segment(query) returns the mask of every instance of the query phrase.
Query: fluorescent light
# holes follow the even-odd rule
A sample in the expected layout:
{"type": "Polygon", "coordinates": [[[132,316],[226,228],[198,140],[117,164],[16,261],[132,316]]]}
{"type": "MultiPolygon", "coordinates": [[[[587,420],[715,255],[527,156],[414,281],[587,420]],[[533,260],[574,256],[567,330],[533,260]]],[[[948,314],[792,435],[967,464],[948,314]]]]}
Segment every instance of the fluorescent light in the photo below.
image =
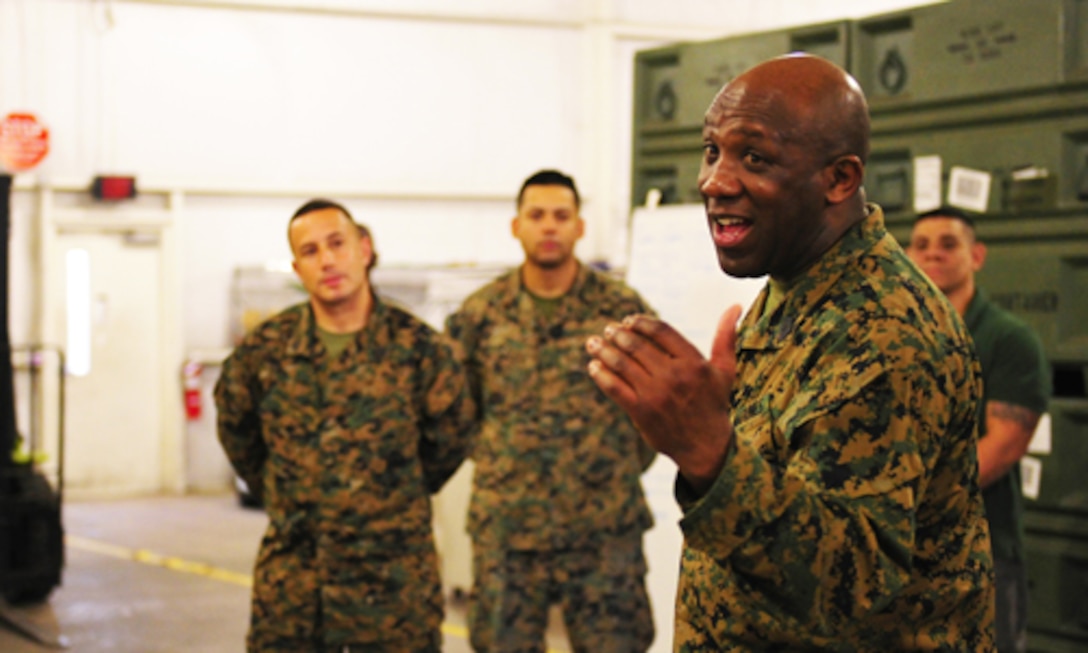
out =
{"type": "Polygon", "coordinates": [[[66,279],[67,295],[66,299],[67,329],[66,363],[68,373],[75,376],[86,376],[91,370],[91,299],[90,260],[88,251],[84,249],[70,249],[66,255],[66,279]]]}

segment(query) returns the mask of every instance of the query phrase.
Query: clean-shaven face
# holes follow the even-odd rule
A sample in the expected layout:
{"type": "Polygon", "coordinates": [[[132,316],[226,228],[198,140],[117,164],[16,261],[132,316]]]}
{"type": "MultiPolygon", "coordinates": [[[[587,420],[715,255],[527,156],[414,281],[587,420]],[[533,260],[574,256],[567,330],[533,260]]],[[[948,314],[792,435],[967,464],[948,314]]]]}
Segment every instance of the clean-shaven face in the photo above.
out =
{"type": "Polygon", "coordinates": [[[367,284],[367,267],[372,254],[370,240],[360,236],[357,226],[337,208],[326,208],[307,213],[294,219],[289,226],[289,238],[294,256],[293,267],[300,280],[314,301],[326,306],[332,306],[356,297],[367,284]]]}
{"type": "Polygon", "coordinates": [[[737,277],[755,277],[769,274],[774,277],[788,279],[812,262],[820,252],[815,250],[824,202],[819,159],[794,132],[799,120],[788,96],[741,81],[732,84],[720,93],[706,114],[703,132],[704,152],[697,183],[704,200],[710,231],[722,271],[737,277]]]}
{"type": "Polygon", "coordinates": [[[907,249],[908,255],[945,294],[949,294],[966,285],[981,267],[980,248],[969,226],[959,219],[943,217],[928,217],[917,222],[912,230],[910,243],[907,249]]]}
{"type": "Polygon", "coordinates": [[[572,189],[562,185],[531,185],[526,188],[517,214],[512,223],[512,233],[521,243],[528,263],[544,269],[559,268],[573,258],[575,244],[584,234],[584,226],[572,189]]]}

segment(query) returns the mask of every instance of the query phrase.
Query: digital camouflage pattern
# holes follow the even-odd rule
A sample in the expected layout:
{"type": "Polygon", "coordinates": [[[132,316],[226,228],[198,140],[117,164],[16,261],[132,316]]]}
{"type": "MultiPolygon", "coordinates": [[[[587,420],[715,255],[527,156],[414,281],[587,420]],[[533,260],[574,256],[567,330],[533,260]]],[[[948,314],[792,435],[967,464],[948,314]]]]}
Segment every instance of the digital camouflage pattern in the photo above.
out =
{"type": "Polygon", "coordinates": [[[981,395],[979,366],[964,326],[946,299],[910,261],[884,228],[882,211],[871,205],[871,216],[853,228],[792,287],[776,310],[761,316],[766,288],[739,327],[738,364],[733,396],[734,446],[719,478],[703,498],[692,497],[682,481],[677,482],[685,541],[677,603],[676,651],[993,651],[994,600],[990,544],[977,477],[975,414],[981,395]]]}
{"type": "Polygon", "coordinates": [[[537,310],[532,297],[522,290],[519,270],[510,271],[472,294],[447,320],[446,328],[464,356],[480,421],[472,452],[475,467],[467,530],[477,544],[522,550],[551,550],[593,546],[604,536],[631,532],[637,537],[653,523],[638,480],[655,456],[623,411],[598,389],[585,370],[590,359],[583,346],[589,336],[599,334],[606,324],[650,309],[632,289],[582,264],[574,284],[550,317],[537,310]]]}
{"type": "Polygon", "coordinates": [[[545,624],[535,617],[553,601],[561,605],[573,651],[644,651],[653,640],[653,623],[646,591],[642,533],[653,524],[639,478],[655,457],[624,412],[598,389],[587,373],[586,339],[627,315],[651,311],[632,289],[580,263],[575,283],[551,311],[539,311],[533,298],[522,289],[519,269],[505,274],[474,293],[447,321],[447,330],[464,354],[479,420],[472,456],[476,465],[467,528],[473,540],[475,575],[469,610],[470,639],[476,651],[543,651],[545,624]]]}
{"type": "Polygon", "coordinates": [[[573,653],[636,653],[648,650],[654,639],[654,627],[644,580],[647,568],[640,538],[616,537],[604,540],[598,548],[539,552],[482,548],[475,549],[473,561],[477,582],[473,590],[470,628],[472,649],[478,653],[490,652],[545,653],[545,633],[548,625],[549,605],[555,603],[560,606],[573,653]],[[520,580],[512,586],[506,582],[511,576],[520,580]]]}
{"type": "Polygon", "coordinates": [[[473,408],[464,371],[446,340],[412,315],[376,300],[368,324],[335,360],[330,360],[316,335],[310,304],[295,305],[254,329],[226,360],[215,389],[220,442],[235,469],[251,488],[261,488],[270,523],[262,541],[256,565],[248,646],[250,651],[342,650],[437,650],[443,607],[429,499],[457,469],[468,452],[473,408]]]}

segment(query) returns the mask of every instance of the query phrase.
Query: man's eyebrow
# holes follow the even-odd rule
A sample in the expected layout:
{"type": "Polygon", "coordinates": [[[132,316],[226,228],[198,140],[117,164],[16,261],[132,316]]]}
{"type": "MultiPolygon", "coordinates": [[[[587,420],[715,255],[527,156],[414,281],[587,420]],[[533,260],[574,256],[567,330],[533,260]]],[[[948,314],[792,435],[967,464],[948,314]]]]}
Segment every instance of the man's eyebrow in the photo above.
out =
{"type": "Polygon", "coordinates": [[[762,139],[767,138],[767,133],[764,129],[756,127],[741,127],[737,129],[742,135],[748,138],[755,138],[762,139]]]}
{"type": "MultiPolygon", "coordinates": [[[[734,129],[734,132],[739,132],[740,135],[747,138],[754,138],[763,139],[767,138],[767,133],[765,129],[755,126],[741,126],[734,129]]],[[[708,129],[713,129],[717,125],[712,125],[708,119],[704,119],[704,131],[708,129]]]]}

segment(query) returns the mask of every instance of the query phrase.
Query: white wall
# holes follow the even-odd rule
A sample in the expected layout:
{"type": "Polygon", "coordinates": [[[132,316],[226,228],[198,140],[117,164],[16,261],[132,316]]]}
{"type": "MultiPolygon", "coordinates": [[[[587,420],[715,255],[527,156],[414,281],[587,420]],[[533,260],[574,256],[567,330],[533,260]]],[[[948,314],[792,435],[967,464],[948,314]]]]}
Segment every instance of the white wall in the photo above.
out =
{"type": "MultiPolygon", "coordinates": [[[[19,189],[41,184],[82,188],[100,173],[134,173],[141,188],[179,189],[185,193],[182,255],[184,349],[225,346],[228,273],[235,265],[286,257],[282,225],[294,207],[315,194],[345,200],[374,230],[386,264],[515,263],[519,255],[506,227],[516,186],[532,170],[554,166],[575,174],[582,188],[590,227],[579,253],[586,259],[622,261],[626,241],[633,52],[670,41],[696,39],[874,13],[922,3],[915,0],[849,1],[575,0],[312,0],[0,0],[0,113],[23,109],[36,113],[51,129],[52,151],[42,166],[16,177],[19,189]]],[[[12,330],[16,341],[35,340],[32,228],[33,200],[18,199],[13,220],[12,330]]]]}

